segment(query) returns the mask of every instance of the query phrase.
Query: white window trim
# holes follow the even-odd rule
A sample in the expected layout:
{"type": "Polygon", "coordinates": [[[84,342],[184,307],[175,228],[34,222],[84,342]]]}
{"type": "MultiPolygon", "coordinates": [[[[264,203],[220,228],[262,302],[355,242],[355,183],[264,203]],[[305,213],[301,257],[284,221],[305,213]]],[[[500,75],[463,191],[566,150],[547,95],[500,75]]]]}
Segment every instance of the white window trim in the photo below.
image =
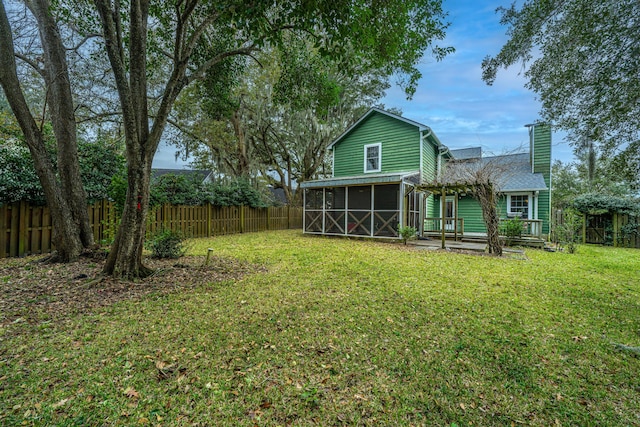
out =
{"type": "Polygon", "coordinates": [[[509,193],[507,196],[507,215],[510,216],[515,215],[515,212],[512,212],[511,207],[511,196],[528,196],[528,217],[523,219],[533,219],[533,213],[534,207],[533,202],[534,202],[532,193],[526,192],[521,192],[519,193],[509,193]]]}
{"type": "Polygon", "coordinates": [[[370,144],[364,145],[364,173],[370,173],[381,172],[382,154],[382,144],[380,143],[376,143],[374,144],[370,144]],[[367,167],[367,152],[369,147],[378,147],[378,168],[374,170],[368,170],[367,167]]]}

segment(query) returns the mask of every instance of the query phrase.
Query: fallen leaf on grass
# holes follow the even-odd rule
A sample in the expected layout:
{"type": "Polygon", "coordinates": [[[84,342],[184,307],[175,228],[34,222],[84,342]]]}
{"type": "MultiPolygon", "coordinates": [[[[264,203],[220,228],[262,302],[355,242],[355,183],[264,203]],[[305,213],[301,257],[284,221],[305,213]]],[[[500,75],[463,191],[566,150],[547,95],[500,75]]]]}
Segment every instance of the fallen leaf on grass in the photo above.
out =
{"type": "Polygon", "coordinates": [[[52,407],[53,408],[58,408],[66,404],[70,399],[68,398],[64,399],[63,399],[58,402],[53,404],[52,407]]]}
{"type": "Polygon", "coordinates": [[[271,407],[272,406],[271,402],[265,400],[261,403],[260,408],[265,409],[267,409],[271,407]]]}
{"type": "Polygon", "coordinates": [[[127,387],[129,388],[125,389],[124,393],[127,397],[136,399],[140,397],[138,392],[133,388],[131,387],[127,387]]]}

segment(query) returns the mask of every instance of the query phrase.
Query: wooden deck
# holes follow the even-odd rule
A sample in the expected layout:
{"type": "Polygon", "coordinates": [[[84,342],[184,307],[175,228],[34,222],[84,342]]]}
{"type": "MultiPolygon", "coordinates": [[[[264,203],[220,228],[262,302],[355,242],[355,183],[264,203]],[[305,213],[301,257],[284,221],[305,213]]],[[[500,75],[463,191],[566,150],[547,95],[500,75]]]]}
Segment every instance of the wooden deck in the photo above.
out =
{"type": "MultiPolygon", "coordinates": [[[[477,233],[465,232],[462,236],[459,233],[456,240],[453,232],[445,232],[445,239],[447,244],[456,242],[467,243],[472,243],[486,245],[487,241],[487,236],[483,233],[477,233]]],[[[519,238],[511,238],[511,246],[519,246],[539,248],[544,248],[545,240],[538,237],[527,237],[524,236],[519,238]]],[[[441,232],[423,232],[423,237],[431,239],[433,241],[441,242],[441,232]]],[[[504,242],[505,237],[501,237],[504,242]]]]}

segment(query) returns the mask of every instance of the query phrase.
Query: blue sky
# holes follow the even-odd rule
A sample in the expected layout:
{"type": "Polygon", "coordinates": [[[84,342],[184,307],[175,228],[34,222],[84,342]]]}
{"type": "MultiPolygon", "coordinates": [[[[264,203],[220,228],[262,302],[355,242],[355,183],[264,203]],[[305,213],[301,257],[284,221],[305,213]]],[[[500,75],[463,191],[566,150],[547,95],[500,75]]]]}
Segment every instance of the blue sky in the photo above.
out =
{"type": "MultiPolygon", "coordinates": [[[[499,25],[499,15],[495,13],[496,7],[509,5],[512,0],[444,0],[443,8],[449,12],[450,26],[442,46],[454,46],[457,51],[439,62],[428,56],[424,57],[419,67],[423,75],[413,99],[408,101],[403,91],[397,87],[390,88],[382,102],[387,109],[393,107],[401,109],[405,117],[430,126],[438,136],[442,143],[453,149],[482,146],[483,153],[499,154],[527,148],[528,144],[528,131],[524,126],[539,119],[540,104],[533,93],[524,87],[525,83],[519,65],[506,70],[500,70],[494,86],[487,86],[481,79],[481,61],[487,55],[496,55],[507,39],[506,28],[499,25]]],[[[154,161],[154,168],[182,168],[185,164],[174,159],[175,148],[161,145],[154,161]]],[[[552,157],[566,162],[572,159],[572,148],[563,141],[564,134],[553,133],[552,157]]]]}
{"type": "MultiPolygon", "coordinates": [[[[456,52],[440,62],[426,56],[419,68],[423,75],[415,95],[411,101],[406,100],[403,92],[397,87],[388,90],[383,102],[386,108],[396,107],[402,110],[405,117],[430,126],[444,144],[453,149],[482,146],[483,153],[499,154],[528,147],[528,130],[523,126],[539,119],[540,104],[533,93],[526,89],[521,67],[517,66],[504,70],[500,70],[494,86],[488,86],[481,80],[481,61],[487,55],[495,56],[507,39],[506,28],[499,24],[500,15],[494,12],[501,5],[508,6],[511,0],[444,0],[443,8],[449,11],[449,26],[446,39],[441,45],[455,47],[456,52]]],[[[552,158],[567,161],[572,159],[572,149],[563,140],[565,134],[553,133],[552,158]]]]}

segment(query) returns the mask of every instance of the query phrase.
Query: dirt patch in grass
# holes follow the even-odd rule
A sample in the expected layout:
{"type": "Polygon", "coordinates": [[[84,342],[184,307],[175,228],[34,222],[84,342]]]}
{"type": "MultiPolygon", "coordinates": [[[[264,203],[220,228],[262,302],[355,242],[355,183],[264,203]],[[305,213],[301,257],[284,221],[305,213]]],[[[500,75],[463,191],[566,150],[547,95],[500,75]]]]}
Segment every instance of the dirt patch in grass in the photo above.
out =
{"type": "Polygon", "coordinates": [[[151,293],[168,293],[214,283],[238,280],[247,274],[264,271],[263,267],[230,258],[212,257],[205,267],[205,257],[191,256],[168,260],[146,259],[144,263],[155,270],[154,275],[135,282],[129,282],[101,276],[104,259],[82,257],[79,261],[68,264],[50,264],[39,262],[42,256],[34,256],[29,258],[0,260],[0,325],[16,324],[25,322],[32,323],[47,320],[55,321],[76,313],[86,313],[127,299],[138,299],[151,293]]]}

